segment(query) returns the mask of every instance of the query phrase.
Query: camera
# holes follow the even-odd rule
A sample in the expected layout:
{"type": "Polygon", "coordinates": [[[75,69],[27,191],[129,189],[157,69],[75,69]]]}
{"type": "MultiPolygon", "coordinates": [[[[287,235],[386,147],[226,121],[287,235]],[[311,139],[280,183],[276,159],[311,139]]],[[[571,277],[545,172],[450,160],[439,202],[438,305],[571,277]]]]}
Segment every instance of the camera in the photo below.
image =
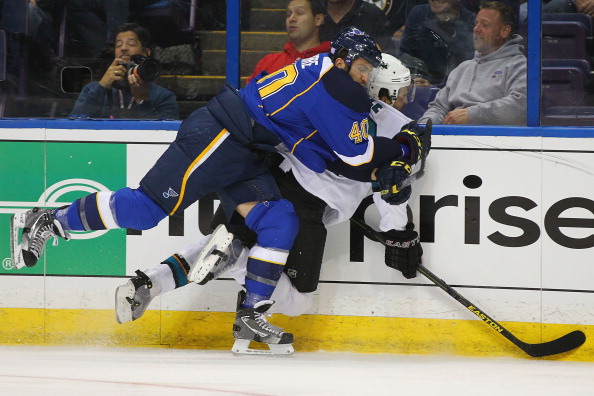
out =
{"type": "Polygon", "coordinates": [[[138,76],[145,82],[151,82],[156,80],[161,74],[161,65],[159,61],[153,58],[147,57],[140,55],[131,55],[131,61],[124,64],[127,71],[127,75],[131,75],[133,74],[138,76]]]}

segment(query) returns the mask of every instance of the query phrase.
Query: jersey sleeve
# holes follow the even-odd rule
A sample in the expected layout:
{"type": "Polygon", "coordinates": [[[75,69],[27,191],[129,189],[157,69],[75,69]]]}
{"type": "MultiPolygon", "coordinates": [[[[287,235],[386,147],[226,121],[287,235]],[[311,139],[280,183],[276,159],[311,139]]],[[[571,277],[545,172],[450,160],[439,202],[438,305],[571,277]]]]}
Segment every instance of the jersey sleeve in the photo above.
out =
{"type": "Polygon", "coordinates": [[[319,136],[330,148],[335,155],[344,162],[351,166],[359,166],[370,162],[373,156],[374,150],[373,141],[370,137],[369,132],[370,126],[368,118],[371,102],[366,92],[359,84],[355,83],[349,75],[336,67],[331,67],[321,78],[321,84],[317,84],[315,94],[308,103],[308,116],[317,129],[319,136]]]}

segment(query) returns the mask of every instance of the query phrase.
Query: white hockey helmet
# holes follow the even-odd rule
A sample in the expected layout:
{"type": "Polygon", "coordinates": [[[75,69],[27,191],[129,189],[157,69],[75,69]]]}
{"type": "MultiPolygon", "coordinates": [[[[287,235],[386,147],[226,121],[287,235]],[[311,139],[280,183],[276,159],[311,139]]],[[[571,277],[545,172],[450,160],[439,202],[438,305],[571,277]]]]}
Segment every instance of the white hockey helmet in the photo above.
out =
{"type": "Polygon", "coordinates": [[[378,70],[369,82],[368,89],[368,94],[375,99],[379,99],[379,95],[380,89],[384,88],[389,91],[389,95],[393,101],[397,99],[400,88],[414,86],[409,69],[404,66],[400,60],[390,54],[382,53],[382,64],[377,68],[378,70]]]}

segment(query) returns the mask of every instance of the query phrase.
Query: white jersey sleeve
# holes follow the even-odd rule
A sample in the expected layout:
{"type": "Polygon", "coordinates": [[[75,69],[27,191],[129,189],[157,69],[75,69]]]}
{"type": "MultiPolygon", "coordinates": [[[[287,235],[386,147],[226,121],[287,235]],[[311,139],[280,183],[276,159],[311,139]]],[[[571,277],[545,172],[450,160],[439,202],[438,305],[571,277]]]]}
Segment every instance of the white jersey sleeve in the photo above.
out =
{"type": "Polygon", "coordinates": [[[374,99],[371,111],[370,112],[370,117],[375,123],[377,136],[391,138],[399,132],[401,128],[412,120],[391,106],[383,102],[374,99]]]}

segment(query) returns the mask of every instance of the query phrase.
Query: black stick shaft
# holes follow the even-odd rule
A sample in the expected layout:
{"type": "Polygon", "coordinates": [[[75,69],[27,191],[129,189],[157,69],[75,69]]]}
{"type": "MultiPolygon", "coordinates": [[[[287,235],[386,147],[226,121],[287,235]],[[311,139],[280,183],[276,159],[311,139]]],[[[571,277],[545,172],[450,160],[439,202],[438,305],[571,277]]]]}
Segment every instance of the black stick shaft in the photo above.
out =
{"type": "Polygon", "coordinates": [[[446,283],[422,265],[419,265],[417,270],[431,281],[437,285],[493,329],[510,341],[519,348],[532,357],[542,357],[567,352],[580,346],[584,343],[586,338],[584,333],[578,330],[574,331],[554,340],[548,342],[533,344],[527,343],[520,340],[482,310],[468,300],[446,283]]]}
{"type": "Polygon", "coordinates": [[[421,265],[418,266],[418,271],[430,280],[437,285],[479,318],[516,345],[521,346],[519,345],[524,343],[521,341],[507,330],[500,324],[473,303],[472,303],[441,279],[434,274],[425,267],[421,265]]]}

